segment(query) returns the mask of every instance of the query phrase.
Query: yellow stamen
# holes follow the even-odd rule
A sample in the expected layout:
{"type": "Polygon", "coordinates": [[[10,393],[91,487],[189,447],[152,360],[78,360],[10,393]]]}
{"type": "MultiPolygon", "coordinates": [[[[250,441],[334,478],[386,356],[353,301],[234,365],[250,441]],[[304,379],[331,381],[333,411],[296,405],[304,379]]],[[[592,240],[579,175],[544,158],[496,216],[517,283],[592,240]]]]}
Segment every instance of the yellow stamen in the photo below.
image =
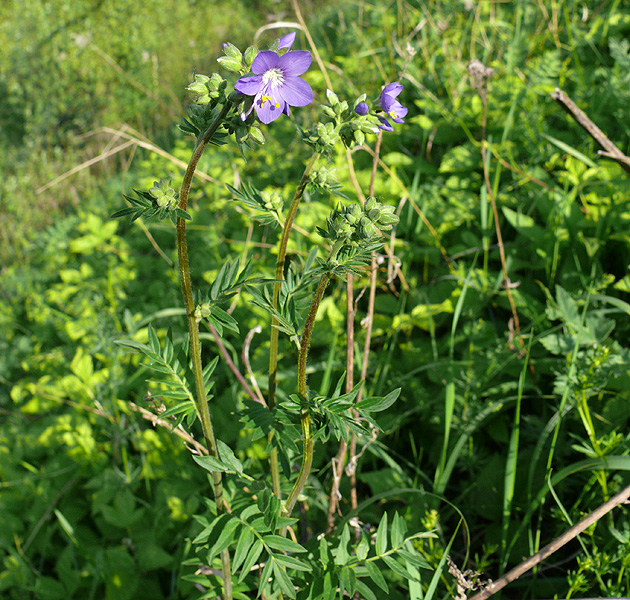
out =
{"type": "MultiPolygon", "coordinates": [[[[270,101],[271,103],[272,98],[269,96],[262,96],[261,99],[261,107],[264,106],[264,105],[266,101],[270,101]]],[[[273,105],[277,108],[279,108],[281,103],[277,102],[273,105]]]]}

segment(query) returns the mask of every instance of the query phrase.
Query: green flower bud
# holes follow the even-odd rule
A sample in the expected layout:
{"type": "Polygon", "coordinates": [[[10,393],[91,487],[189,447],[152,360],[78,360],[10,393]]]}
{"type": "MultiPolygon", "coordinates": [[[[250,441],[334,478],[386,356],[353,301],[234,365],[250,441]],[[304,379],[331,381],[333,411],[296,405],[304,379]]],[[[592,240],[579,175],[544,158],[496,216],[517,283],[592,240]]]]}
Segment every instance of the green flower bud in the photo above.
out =
{"type": "Polygon", "coordinates": [[[249,46],[246,50],[244,55],[244,59],[245,65],[249,68],[253,62],[257,55],[259,51],[257,47],[253,46],[249,46]]]}
{"type": "Polygon", "coordinates": [[[217,59],[217,60],[221,65],[225,69],[236,73],[240,73],[242,66],[242,59],[228,56],[224,56],[217,59]]]}
{"type": "Polygon", "coordinates": [[[249,130],[249,136],[252,140],[261,145],[265,145],[265,138],[262,132],[258,127],[252,126],[249,130]]]}
{"type": "Polygon", "coordinates": [[[381,215],[381,211],[380,208],[373,208],[373,209],[369,211],[367,216],[372,222],[377,223],[381,215]]]}
{"type": "Polygon", "coordinates": [[[237,59],[241,61],[242,57],[242,53],[237,47],[230,43],[227,42],[223,44],[223,50],[226,56],[237,59]]]}
{"type": "Polygon", "coordinates": [[[377,202],[376,198],[371,196],[367,200],[365,204],[365,211],[368,212],[373,209],[377,207],[377,202]]]}

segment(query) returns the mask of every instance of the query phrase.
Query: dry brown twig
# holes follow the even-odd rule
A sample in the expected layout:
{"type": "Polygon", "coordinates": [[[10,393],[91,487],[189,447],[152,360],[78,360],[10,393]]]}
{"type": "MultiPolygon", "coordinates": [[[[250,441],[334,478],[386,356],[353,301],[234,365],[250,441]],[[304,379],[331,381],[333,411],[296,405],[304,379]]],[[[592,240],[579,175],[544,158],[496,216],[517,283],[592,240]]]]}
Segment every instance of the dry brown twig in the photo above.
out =
{"type": "Polygon", "coordinates": [[[627,502],[630,497],[630,485],[599,507],[594,511],[553,541],[488,586],[482,591],[473,596],[468,600],[485,600],[495,594],[507,585],[518,578],[565,545],[616,507],[627,502]]]}
{"type": "Polygon", "coordinates": [[[626,172],[630,174],[630,158],[621,152],[617,147],[587,116],[561,89],[557,88],[550,96],[603,148],[598,153],[599,155],[616,161],[626,172]]]}

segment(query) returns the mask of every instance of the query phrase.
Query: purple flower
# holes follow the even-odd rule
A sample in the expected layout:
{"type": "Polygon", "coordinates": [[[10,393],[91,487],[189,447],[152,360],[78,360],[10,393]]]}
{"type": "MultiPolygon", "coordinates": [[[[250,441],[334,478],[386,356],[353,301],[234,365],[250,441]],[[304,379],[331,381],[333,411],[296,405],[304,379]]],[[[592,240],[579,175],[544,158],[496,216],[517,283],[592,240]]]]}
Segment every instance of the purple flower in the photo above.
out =
{"type": "MultiPolygon", "coordinates": [[[[272,51],[263,51],[258,53],[251,66],[253,76],[247,76],[239,79],[235,85],[235,89],[239,92],[254,97],[253,103],[249,110],[240,116],[245,120],[254,108],[259,119],[262,123],[268,124],[278,118],[282,113],[290,115],[290,106],[305,106],[313,101],[313,93],[309,84],[299,77],[308,70],[312,61],[311,53],[307,51],[296,51],[288,52],[281,56],[272,51]]],[[[291,45],[295,34],[289,34],[279,40],[286,47],[291,45]]]]}
{"type": "MultiPolygon", "coordinates": [[[[386,86],[383,90],[380,97],[380,106],[389,118],[394,122],[399,123],[404,123],[403,118],[407,115],[408,109],[401,104],[396,98],[403,90],[403,86],[397,81],[386,86]]],[[[387,132],[395,130],[388,120],[383,116],[378,116],[382,123],[379,127],[387,132]]]]}
{"type": "Polygon", "coordinates": [[[363,116],[367,115],[369,111],[369,106],[367,103],[363,102],[359,102],[355,107],[354,112],[359,115],[363,116]]]}

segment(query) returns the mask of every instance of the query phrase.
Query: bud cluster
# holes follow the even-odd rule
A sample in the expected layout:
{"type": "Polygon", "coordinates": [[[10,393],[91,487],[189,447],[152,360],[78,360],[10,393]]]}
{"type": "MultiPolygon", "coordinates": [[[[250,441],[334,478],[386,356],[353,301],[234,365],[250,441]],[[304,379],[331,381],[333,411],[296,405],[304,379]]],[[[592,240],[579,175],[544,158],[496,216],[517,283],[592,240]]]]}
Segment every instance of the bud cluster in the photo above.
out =
{"type": "Polygon", "coordinates": [[[335,208],[327,220],[327,230],[318,229],[321,236],[334,242],[343,242],[351,245],[355,245],[360,242],[373,241],[380,236],[380,232],[389,230],[399,221],[398,217],[394,212],[394,207],[381,204],[373,197],[369,197],[363,207],[357,203],[344,207],[340,205],[335,208]]]}
{"type": "Polygon", "coordinates": [[[224,55],[216,60],[225,69],[232,72],[242,74],[249,72],[251,66],[259,51],[254,45],[247,48],[244,54],[235,46],[227,41],[223,46],[224,55]]]}
{"type": "Polygon", "coordinates": [[[202,319],[206,319],[210,317],[211,313],[211,306],[207,301],[196,306],[193,315],[198,324],[202,319]]]}
{"type": "Polygon", "coordinates": [[[264,209],[270,211],[274,211],[278,213],[282,211],[284,203],[281,193],[276,190],[272,191],[261,191],[261,203],[264,209]]]}
{"type": "Polygon", "coordinates": [[[178,203],[178,194],[174,188],[170,187],[170,181],[161,178],[159,181],[154,181],[153,187],[149,190],[149,194],[155,199],[154,201],[157,208],[165,210],[168,210],[176,207],[178,203]]]}
{"type": "Polygon", "coordinates": [[[213,73],[210,77],[200,74],[194,74],[195,81],[185,88],[196,95],[194,102],[198,105],[205,105],[211,103],[212,100],[216,100],[222,96],[228,83],[217,73],[213,73]]]}
{"type": "Polygon", "coordinates": [[[339,136],[338,129],[332,121],[325,124],[319,122],[312,128],[310,132],[305,132],[304,141],[319,152],[331,151],[333,148],[339,136]]]}
{"type": "Polygon", "coordinates": [[[316,188],[321,191],[329,191],[333,192],[337,190],[339,186],[337,180],[335,167],[328,169],[323,167],[312,172],[310,176],[310,183],[316,188]]]}

